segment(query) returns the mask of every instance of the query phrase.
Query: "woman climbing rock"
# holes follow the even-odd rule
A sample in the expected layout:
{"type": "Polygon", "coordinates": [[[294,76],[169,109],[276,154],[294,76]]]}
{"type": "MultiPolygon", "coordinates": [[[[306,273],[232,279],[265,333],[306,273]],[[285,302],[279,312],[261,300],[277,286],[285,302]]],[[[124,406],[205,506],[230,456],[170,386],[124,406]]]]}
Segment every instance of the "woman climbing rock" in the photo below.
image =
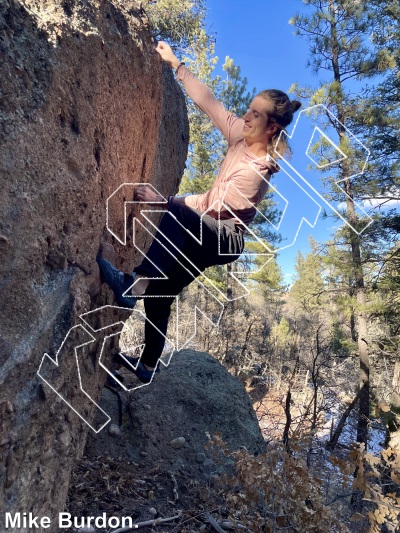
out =
{"type": "Polygon", "coordinates": [[[158,367],[158,362],[163,350],[171,306],[176,296],[209,266],[226,264],[235,260],[241,255],[244,245],[244,232],[256,215],[255,206],[261,202],[266,192],[271,175],[280,170],[274,159],[283,155],[288,149],[286,142],[279,138],[280,132],[292,122],[294,112],[301,106],[299,102],[290,100],[284,92],[275,89],[262,91],[253,100],[247,113],[242,117],[238,117],[225,109],[222,103],[217,100],[207,86],[198,80],[176,56],[168,44],[160,42],[156,49],[161,58],[171,66],[187,94],[209,118],[227,140],[228,148],[218,174],[210,190],[203,194],[184,196],[170,196],[166,201],[147,186],[136,186],[134,199],[159,207],[163,206],[167,211],[163,216],[156,236],[141,264],[135,267],[132,274],[121,273],[108,261],[98,256],[98,261],[102,278],[111,288],[119,305],[133,308],[138,298],[143,297],[147,320],[145,326],[145,346],[140,360],[124,355],[126,361],[119,355],[119,362],[135,373],[142,382],[149,383],[158,367]]]}

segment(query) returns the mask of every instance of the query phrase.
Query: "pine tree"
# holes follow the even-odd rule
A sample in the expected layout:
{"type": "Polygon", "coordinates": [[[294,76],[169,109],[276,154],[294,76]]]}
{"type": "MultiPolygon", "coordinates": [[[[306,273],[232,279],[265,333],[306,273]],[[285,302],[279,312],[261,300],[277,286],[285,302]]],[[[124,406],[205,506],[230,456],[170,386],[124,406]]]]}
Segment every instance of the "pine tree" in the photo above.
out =
{"type": "Polygon", "coordinates": [[[226,56],[223,70],[226,74],[226,78],[221,80],[221,85],[219,94],[219,98],[224,104],[227,109],[238,116],[243,116],[247,111],[251,102],[255,96],[256,91],[254,87],[251,92],[248,92],[247,87],[248,81],[246,77],[242,77],[241,72],[241,67],[234,64],[234,60],[228,56],[226,56]]]}
{"type": "Polygon", "coordinates": [[[311,245],[314,249],[314,253],[310,253],[305,258],[299,250],[296,259],[295,267],[296,273],[296,279],[291,289],[290,294],[299,304],[305,313],[311,315],[320,313],[324,308],[324,303],[326,303],[325,287],[322,275],[323,264],[322,257],[315,253],[315,248],[314,243],[311,239],[311,245]]]}
{"type": "Polygon", "coordinates": [[[331,199],[345,202],[347,222],[357,231],[351,230],[347,227],[340,230],[340,238],[347,248],[351,269],[351,288],[354,311],[357,327],[357,338],[359,362],[359,387],[361,391],[359,402],[359,413],[357,433],[357,441],[367,444],[370,409],[370,366],[368,345],[367,298],[362,252],[363,240],[361,229],[366,225],[357,211],[355,201],[363,189],[363,179],[349,179],[361,170],[357,152],[348,135],[348,130],[353,131],[354,117],[357,112],[350,89],[346,89],[346,83],[350,80],[364,80],[386,70],[389,64],[389,54],[374,50],[367,41],[371,23],[370,13],[367,9],[365,3],[352,0],[303,0],[306,5],[314,8],[310,15],[296,15],[292,21],[299,35],[305,35],[310,42],[310,55],[309,64],[315,73],[325,70],[331,74],[331,82],[321,82],[317,92],[301,91],[309,97],[311,104],[323,103],[339,119],[332,124],[337,136],[336,143],[347,157],[336,164],[334,168],[329,167],[330,175],[336,173],[335,179],[341,179],[345,197],[333,189],[329,195],[331,199]]]}
{"type": "Polygon", "coordinates": [[[206,7],[206,0],[142,0],[140,3],[144,9],[149,19],[151,25],[151,29],[154,39],[168,42],[172,46],[181,53],[186,49],[191,47],[193,42],[197,39],[201,31],[205,27],[206,7]]]}
{"type": "Polygon", "coordinates": [[[363,92],[363,113],[359,116],[360,122],[355,124],[355,127],[367,131],[366,139],[369,144],[373,160],[373,173],[366,172],[364,177],[368,180],[369,192],[374,193],[374,198],[381,197],[382,201],[400,198],[399,190],[400,182],[399,167],[400,145],[399,141],[400,121],[400,6],[397,1],[389,0],[368,0],[367,5],[371,13],[372,33],[371,38],[382,59],[389,67],[380,83],[376,86],[366,88],[363,92]]]}
{"type": "MultiPolygon", "coordinates": [[[[369,0],[368,5],[372,13],[373,26],[372,41],[382,54],[390,58],[390,66],[383,79],[375,88],[369,88],[364,91],[365,105],[365,121],[361,124],[367,132],[365,136],[371,150],[373,161],[371,172],[366,172],[365,178],[375,201],[381,202],[385,208],[386,203],[400,199],[400,174],[399,170],[400,148],[400,7],[397,1],[389,0],[385,1],[369,0]]],[[[375,222],[367,231],[368,247],[366,259],[370,267],[374,302],[372,311],[374,318],[381,317],[382,331],[379,341],[386,348],[382,351],[387,354],[399,347],[398,334],[400,327],[399,298],[400,280],[399,276],[400,246],[399,242],[400,226],[400,217],[398,209],[390,209],[385,211],[380,209],[375,218],[375,222]]]]}
{"type": "MultiPolygon", "coordinates": [[[[190,132],[188,160],[186,169],[180,185],[179,193],[199,194],[209,190],[217,174],[221,160],[221,135],[214,127],[211,121],[194,103],[191,99],[187,98],[187,104],[190,132]]],[[[217,93],[220,81],[220,77],[212,75],[219,60],[214,51],[216,45],[203,28],[193,42],[190,51],[190,55],[183,56],[184,61],[189,69],[195,74],[197,78],[208,86],[213,93],[217,93]]]]}

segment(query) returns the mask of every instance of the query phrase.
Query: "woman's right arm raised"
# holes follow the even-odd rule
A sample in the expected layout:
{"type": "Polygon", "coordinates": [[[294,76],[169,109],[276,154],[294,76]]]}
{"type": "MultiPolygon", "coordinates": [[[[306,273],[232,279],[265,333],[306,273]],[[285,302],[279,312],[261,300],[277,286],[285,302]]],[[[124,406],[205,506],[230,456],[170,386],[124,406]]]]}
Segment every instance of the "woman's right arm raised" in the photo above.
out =
{"type": "MultiPolygon", "coordinates": [[[[221,132],[228,141],[231,128],[234,122],[240,120],[231,113],[227,111],[222,103],[218,101],[208,87],[194,76],[187,68],[181,68],[178,72],[178,78],[183,84],[185,90],[188,95],[201,110],[207,114],[214,124],[221,132]]],[[[167,43],[159,42],[156,49],[162,59],[168,63],[175,71],[181,64],[180,60],[175,55],[171,48],[167,43]]],[[[242,126],[239,127],[241,132],[242,126]]]]}

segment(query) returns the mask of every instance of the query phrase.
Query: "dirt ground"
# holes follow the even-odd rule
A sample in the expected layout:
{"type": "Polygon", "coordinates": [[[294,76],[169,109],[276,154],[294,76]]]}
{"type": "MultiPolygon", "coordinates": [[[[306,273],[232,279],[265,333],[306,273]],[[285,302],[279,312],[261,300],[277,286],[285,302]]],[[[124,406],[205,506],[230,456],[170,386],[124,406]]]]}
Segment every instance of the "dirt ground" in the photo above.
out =
{"type": "MultiPolygon", "coordinates": [[[[128,393],[122,391],[122,418],[121,433],[115,437],[106,429],[89,437],[84,457],[73,471],[66,510],[74,516],[98,516],[105,512],[110,516],[131,516],[135,523],[181,515],[170,523],[143,527],[142,531],[177,532],[216,531],[210,523],[213,517],[219,524],[226,523],[229,510],[217,486],[222,475],[232,473],[233,460],[209,446],[210,437],[218,433],[232,451],[244,446],[255,455],[264,449],[264,443],[250,399],[242,384],[208,354],[188,350],[175,355],[168,367],[164,367],[151,384],[128,393]]],[[[117,395],[105,388],[101,403],[102,408],[109,413],[117,429],[119,417],[117,395]]],[[[134,379],[129,371],[122,369],[125,385],[133,385],[134,379]]],[[[107,529],[94,530],[104,533],[107,529]]]]}

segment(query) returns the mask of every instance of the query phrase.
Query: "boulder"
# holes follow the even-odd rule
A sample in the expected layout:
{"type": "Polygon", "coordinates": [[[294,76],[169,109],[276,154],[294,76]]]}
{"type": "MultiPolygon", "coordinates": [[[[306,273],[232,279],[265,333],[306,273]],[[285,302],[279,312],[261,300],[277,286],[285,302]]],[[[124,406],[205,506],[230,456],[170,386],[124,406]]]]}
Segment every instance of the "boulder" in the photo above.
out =
{"type": "MultiPolygon", "coordinates": [[[[129,394],[119,388],[123,400],[122,433],[117,437],[103,432],[96,435],[92,432],[88,439],[85,454],[89,460],[98,456],[118,458],[122,461],[132,461],[139,464],[139,472],[157,467],[160,472],[183,473],[204,483],[217,470],[211,451],[207,445],[214,434],[219,434],[232,452],[244,447],[256,455],[265,449],[265,443],[249,396],[239,379],[231,375],[220,363],[207,353],[190,350],[182,350],[171,357],[171,363],[166,367],[162,366],[150,384],[135,390],[129,394]]],[[[105,388],[100,404],[105,411],[111,413],[114,423],[118,423],[118,402],[115,394],[105,388]]],[[[121,369],[121,374],[125,377],[124,384],[127,389],[134,386],[136,377],[126,369],[121,369]]]]}
{"type": "MultiPolygon", "coordinates": [[[[133,186],[122,184],[150,182],[163,194],[175,194],[183,171],[187,152],[188,126],[183,94],[170,71],[157,55],[145,16],[137,2],[112,0],[65,0],[61,2],[44,0],[0,0],[0,230],[0,314],[0,517],[4,512],[31,511],[34,515],[54,517],[64,506],[72,466],[82,453],[105,376],[99,362],[99,347],[103,340],[82,321],[81,315],[113,302],[110,292],[100,285],[95,257],[103,240],[107,240],[121,268],[130,270],[137,258],[130,233],[124,244],[125,203],[132,200],[133,186]],[[119,190],[108,210],[108,221],[114,232],[114,237],[106,229],[106,200],[119,190]],[[45,358],[47,383],[37,373],[46,352],[54,359],[45,358]]],[[[127,225],[140,211],[140,206],[127,204],[127,225]]],[[[151,239],[143,233],[136,242],[145,248],[151,239]]]]}

